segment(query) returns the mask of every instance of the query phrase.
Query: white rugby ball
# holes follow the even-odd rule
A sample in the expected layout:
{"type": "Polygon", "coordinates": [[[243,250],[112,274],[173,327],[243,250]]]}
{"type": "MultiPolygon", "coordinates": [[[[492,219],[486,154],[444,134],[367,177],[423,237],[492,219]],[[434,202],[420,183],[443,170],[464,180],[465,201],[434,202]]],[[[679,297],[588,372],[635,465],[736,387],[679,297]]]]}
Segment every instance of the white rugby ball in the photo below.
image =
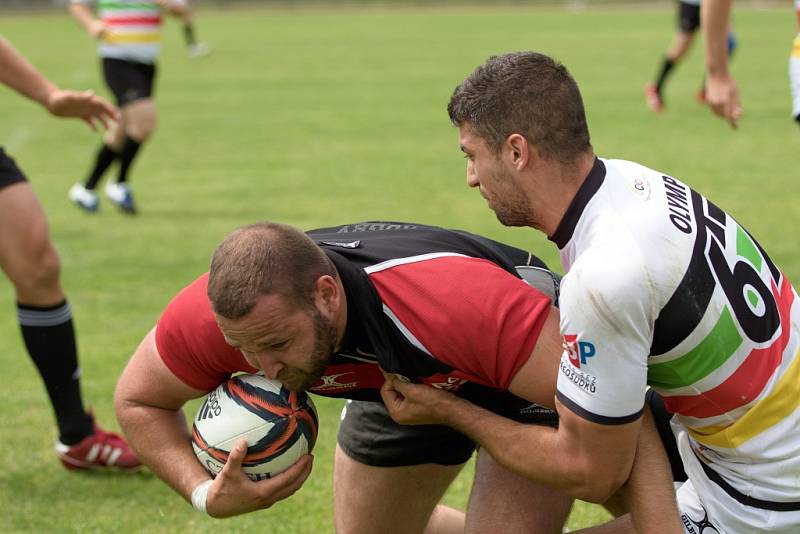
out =
{"type": "Polygon", "coordinates": [[[296,392],[286,389],[281,382],[268,379],[262,375],[242,374],[233,377],[208,394],[195,416],[192,431],[192,444],[198,460],[213,475],[219,473],[226,462],[231,449],[240,438],[247,437],[248,448],[242,467],[247,476],[254,480],[263,480],[283,471],[295,463],[299,458],[313,449],[316,439],[318,427],[318,417],[312,401],[305,392],[296,392]]]}

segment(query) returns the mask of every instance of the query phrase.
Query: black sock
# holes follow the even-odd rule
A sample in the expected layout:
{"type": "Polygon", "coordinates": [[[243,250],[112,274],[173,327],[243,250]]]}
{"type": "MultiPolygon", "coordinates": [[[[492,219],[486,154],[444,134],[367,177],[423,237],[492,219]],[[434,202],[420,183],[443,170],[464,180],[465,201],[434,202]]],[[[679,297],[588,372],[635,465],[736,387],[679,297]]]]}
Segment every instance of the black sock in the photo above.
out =
{"type": "Polygon", "coordinates": [[[118,183],[123,183],[127,181],[127,176],[130,166],[136,155],[141,145],[142,144],[127,136],[126,135],[122,149],[119,156],[120,162],[120,166],[118,178],[118,183]]]}
{"type": "Polygon", "coordinates": [[[33,306],[17,303],[18,318],[26,347],[44,382],[55,414],[59,430],[59,440],[66,445],[73,445],[93,432],[93,421],[84,408],[81,395],[79,378],[80,372],[70,306],[66,300],[54,306],[46,307],[33,306]]]}
{"type": "Polygon", "coordinates": [[[667,57],[665,57],[662,64],[660,72],[657,79],[656,85],[656,91],[661,95],[662,87],[669,73],[675,65],[675,62],[667,57]]]}
{"type": "Polygon", "coordinates": [[[119,155],[107,145],[103,144],[97,155],[95,165],[88,178],[85,184],[86,189],[92,190],[96,188],[97,184],[104,173],[118,156],[119,155]]]}
{"type": "Polygon", "coordinates": [[[195,45],[196,41],[193,24],[191,23],[185,23],[183,27],[183,31],[185,39],[186,45],[189,46],[195,45]]]}

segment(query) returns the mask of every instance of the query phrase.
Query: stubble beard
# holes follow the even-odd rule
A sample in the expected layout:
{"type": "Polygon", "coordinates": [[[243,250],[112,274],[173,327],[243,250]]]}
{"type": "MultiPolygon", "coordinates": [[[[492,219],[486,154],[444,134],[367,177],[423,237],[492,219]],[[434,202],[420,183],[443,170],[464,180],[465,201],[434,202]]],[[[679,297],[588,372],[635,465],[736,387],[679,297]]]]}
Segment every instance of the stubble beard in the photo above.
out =
{"type": "Polygon", "coordinates": [[[534,226],[535,217],[531,209],[528,204],[528,199],[521,190],[515,183],[512,175],[503,169],[497,178],[511,185],[502,198],[498,198],[492,207],[499,222],[505,226],[513,227],[534,226]]]}
{"type": "Polygon", "coordinates": [[[318,382],[323,375],[331,356],[334,351],[338,334],[335,324],[320,314],[315,308],[312,313],[312,318],[314,322],[314,347],[308,359],[308,366],[307,370],[296,368],[284,368],[278,373],[278,378],[289,389],[293,391],[305,391],[318,382]]]}

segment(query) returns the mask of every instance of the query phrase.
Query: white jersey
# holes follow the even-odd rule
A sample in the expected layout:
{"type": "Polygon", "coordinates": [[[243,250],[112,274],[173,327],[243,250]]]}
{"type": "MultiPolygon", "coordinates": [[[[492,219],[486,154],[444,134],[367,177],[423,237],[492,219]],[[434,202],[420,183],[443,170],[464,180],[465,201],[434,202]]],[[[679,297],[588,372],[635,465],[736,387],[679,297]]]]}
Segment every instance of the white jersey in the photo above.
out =
{"type": "Polygon", "coordinates": [[[756,241],[729,215],[676,179],[629,161],[598,159],[551,239],[557,243],[565,270],[560,296],[561,330],[565,344],[557,386],[558,400],[583,417],[599,424],[622,424],[640,417],[647,385],[661,394],[679,429],[687,431],[679,443],[687,474],[699,492],[720,490],[725,486],[755,502],[800,510],[800,356],[800,303],[793,288],[756,241]]]}

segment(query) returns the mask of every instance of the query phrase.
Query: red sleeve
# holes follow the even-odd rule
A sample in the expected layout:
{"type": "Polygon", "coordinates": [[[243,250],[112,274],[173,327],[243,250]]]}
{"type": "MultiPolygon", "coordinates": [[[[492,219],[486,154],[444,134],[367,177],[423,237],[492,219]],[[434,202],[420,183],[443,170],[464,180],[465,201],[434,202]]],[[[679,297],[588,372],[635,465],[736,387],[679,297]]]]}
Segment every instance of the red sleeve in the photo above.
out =
{"type": "Polygon", "coordinates": [[[201,390],[210,391],[229,378],[231,374],[240,371],[254,373],[258,370],[249,366],[241,353],[227,344],[216,323],[207,294],[207,284],[208,274],[206,273],[178,293],[168,305],[159,320],[156,329],[156,344],[160,357],[168,368],[182,381],[189,386],[201,390]]]}
{"type": "Polygon", "coordinates": [[[472,376],[473,381],[505,390],[521,366],[528,360],[551,308],[550,298],[488,260],[461,256],[441,256],[401,264],[370,273],[370,277],[383,301],[408,335],[412,335],[432,356],[450,366],[472,376]]]}

